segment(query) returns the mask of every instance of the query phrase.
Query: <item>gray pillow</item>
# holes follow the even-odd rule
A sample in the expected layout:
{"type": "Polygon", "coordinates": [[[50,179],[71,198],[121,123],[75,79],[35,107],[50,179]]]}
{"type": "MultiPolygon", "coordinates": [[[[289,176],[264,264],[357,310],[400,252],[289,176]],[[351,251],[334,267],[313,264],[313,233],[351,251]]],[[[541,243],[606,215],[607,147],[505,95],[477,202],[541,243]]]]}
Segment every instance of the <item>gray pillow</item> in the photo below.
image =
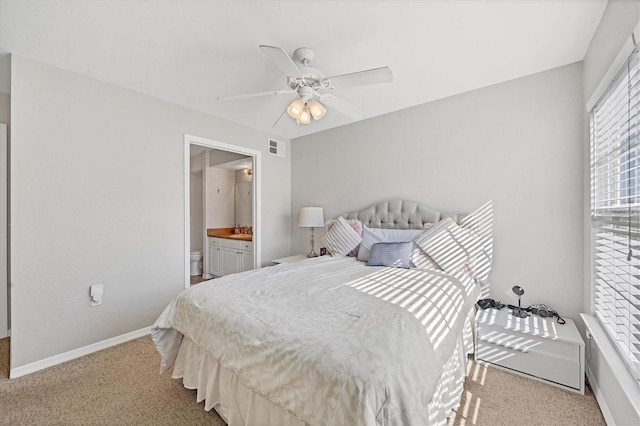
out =
{"type": "Polygon", "coordinates": [[[386,243],[376,243],[371,246],[371,250],[367,266],[383,266],[401,268],[410,268],[410,259],[413,246],[413,242],[388,242],[386,243]]]}
{"type": "Polygon", "coordinates": [[[422,230],[416,229],[398,229],[370,228],[364,225],[363,229],[362,240],[358,251],[357,258],[360,261],[368,261],[371,248],[373,244],[381,242],[401,242],[414,241],[422,232],[422,230]]]}

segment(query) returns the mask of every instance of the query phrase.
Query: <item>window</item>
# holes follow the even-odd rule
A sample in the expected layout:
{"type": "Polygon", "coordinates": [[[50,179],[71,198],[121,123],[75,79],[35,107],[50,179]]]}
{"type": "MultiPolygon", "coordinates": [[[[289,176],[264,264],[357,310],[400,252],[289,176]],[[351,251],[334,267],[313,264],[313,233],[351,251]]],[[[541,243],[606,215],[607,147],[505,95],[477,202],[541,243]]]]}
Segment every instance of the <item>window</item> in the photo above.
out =
{"type": "Polygon", "coordinates": [[[640,380],[640,172],[640,57],[637,46],[590,113],[591,167],[591,209],[593,233],[592,255],[594,268],[593,279],[595,314],[614,343],[636,380],[640,380]]]}

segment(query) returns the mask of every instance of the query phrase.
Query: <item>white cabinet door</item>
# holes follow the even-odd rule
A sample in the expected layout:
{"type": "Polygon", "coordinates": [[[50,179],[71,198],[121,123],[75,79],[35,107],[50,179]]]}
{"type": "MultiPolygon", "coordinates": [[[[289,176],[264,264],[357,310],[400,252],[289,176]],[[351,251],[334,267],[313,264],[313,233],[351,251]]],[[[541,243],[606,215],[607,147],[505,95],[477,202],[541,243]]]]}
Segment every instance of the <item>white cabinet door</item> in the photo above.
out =
{"type": "Polygon", "coordinates": [[[254,268],[253,247],[253,243],[251,242],[224,239],[219,239],[211,237],[210,241],[215,239],[219,241],[218,247],[220,255],[219,259],[220,273],[215,275],[227,275],[240,272],[243,272],[254,268]]]}
{"type": "Polygon", "coordinates": [[[241,268],[240,268],[242,272],[254,269],[254,264],[253,251],[248,251],[242,250],[240,253],[241,268]]]}
{"type": "Polygon", "coordinates": [[[213,238],[209,238],[209,253],[208,272],[213,275],[218,276],[222,276],[221,261],[221,251],[220,240],[213,238]]]}
{"type": "Polygon", "coordinates": [[[211,167],[205,168],[204,189],[205,197],[204,201],[205,221],[205,229],[212,228],[225,228],[234,226],[234,214],[235,206],[234,197],[235,175],[233,170],[228,170],[211,167]]]}
{"type": "Polygon", "coordinates": [[[222,247],[222,274],[227,275],[235,273],[240,272],[240,257],[239,250],[234,248],[222,247]]]}

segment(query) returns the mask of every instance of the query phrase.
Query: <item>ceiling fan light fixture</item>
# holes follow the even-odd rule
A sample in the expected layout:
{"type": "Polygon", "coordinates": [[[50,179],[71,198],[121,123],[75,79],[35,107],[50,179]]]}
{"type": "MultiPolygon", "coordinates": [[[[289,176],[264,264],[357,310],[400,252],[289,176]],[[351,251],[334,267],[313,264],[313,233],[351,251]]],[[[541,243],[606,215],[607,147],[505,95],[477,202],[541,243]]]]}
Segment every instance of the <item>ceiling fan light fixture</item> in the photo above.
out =
{"type": "MultiPolygon", "coordinates": [[[[315,56],[312,49],[304,47],[296,49],[292,58],[283,48],[267,45],[259,45],[260,49],[270,57],[274,63],[286,76],[287,89],[276,90],[217,98],[223,100],[244,99],[269,95],[279,95],[287,93],[296,93],[298,97],[287,106],[286,111],[298,124],[310,124],[312,116],[314,120],[321,120],[326,114],[325,105],[353,120],[359,120],[365,117],[365,113],[354,105],[327,92],[336,89],[393,82],[393,74],[390,68],[386,66],[338,75],[325,78],[324,73],[310,65],[315,56]],[[314,98],[322,100],[317,102],[314,98]]],[[[273,125],[274,128],[284,115],[282,111],[273,125]]]]}
{"type": "Polygon", "coordinates": [[[306,107],[304,102],[299,99],[297,99],[292,102],[288,105],[287,111],[291,118],[298,119],[303,113],[306,107]]]}
{"type": "Polygon", "coordinates": [[[319,120],[324,117],[326,113],[326,109],[324,107],[321,103],[314,100],[310,100],[307,104],[309,110],[311,114],[315,120],[319,120]]]}
{"type": "Polygon", "coordinates": [[[302,112],[297,119],[297,123],[300,124],[310,124],[311,120],[311,115],[309,111],[309,107],[305,104],[302,112]]]}

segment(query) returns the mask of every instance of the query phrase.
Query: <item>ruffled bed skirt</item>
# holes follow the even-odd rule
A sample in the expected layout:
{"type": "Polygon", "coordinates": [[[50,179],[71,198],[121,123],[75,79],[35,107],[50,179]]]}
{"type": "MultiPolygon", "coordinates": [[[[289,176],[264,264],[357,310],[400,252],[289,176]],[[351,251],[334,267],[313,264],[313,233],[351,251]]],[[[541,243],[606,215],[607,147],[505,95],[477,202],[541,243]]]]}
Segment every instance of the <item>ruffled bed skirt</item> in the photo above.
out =
{"type": "MultiPolygon", "coordinates": [[[[172,377],[176,379],[182,378],[185,389],[197,389],[197,402],[205,401],[205,410],[215,409],[229,426],[266,425],[305,426],[306,423],[274,403],[246,387],[238,377],[221,366],[218,361],[185,336],[183,340],[176,359],[172,377]]],[[[473,308],[467,316],[463,331],[454,351],[444,367],[443,373],[438,383],[433,397],[426,408],[429,414],[429,425],[446,425],[451,410],[458,407],[465,377],[467,373],[467,354],[472,353],[475,311],[473,308]]]]}

